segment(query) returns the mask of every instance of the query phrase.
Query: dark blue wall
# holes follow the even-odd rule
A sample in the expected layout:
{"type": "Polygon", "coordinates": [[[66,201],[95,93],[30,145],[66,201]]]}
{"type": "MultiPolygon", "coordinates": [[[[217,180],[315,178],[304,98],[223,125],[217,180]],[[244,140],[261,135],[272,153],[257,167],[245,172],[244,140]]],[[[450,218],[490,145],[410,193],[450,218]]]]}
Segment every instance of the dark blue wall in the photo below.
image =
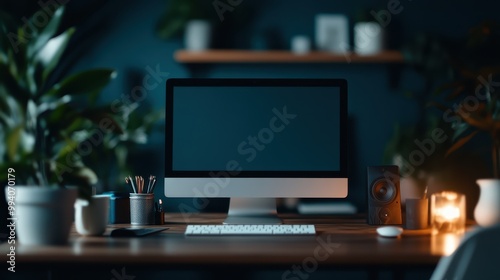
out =
{"type": "MultiPolygon", "coordinates": [[[[366,166],[380,164],[385,146],[392,133],[393,126],[396,122],[411,123],[418,119],[418,109],[414,101],[403,97],[403,89],[422,89],[422,79],[407,66],[396,70],[402,74],[398,89],[389,85],[389,66],[378,64],[363,65],[358,64],[241,64],[237,65],[216,65],[203,71],[205,77],[346,78],[349,84],[349,113],[352,119],[352,173],[349,198],[361,208],[365,208],[366,179],[365,174],[366,166]]],[[[109,101],[130,93],[133,87],[142,84],[142,79],[148,72],[147,67],[169,73],[169,77],[189,77],[190,73],[186,67],[174,61],[173,52],[183,47],[180,39],[165,41],[156,38],[153,27],[165,9],[166,1],[154,0],[139,2],[113,0],[104,4],[86,20],[80,20],[79,29],[90,31],[91,37],[83,41],[85,46],[75,70],[93,67],[112,67],[118,70],[119,76],[105,91],[102,98],[109,101]]],[[[282,43],[286,48],[291,37],[298,34],[305,34],[314,39],[314,16],[319,13],[342,13],[348,15],[352,23],[353,17],[358,10],[376,7],[376,11],[387,7],[388,1],[331,1],[323,0],[301,1],[297,0],[257,1],[245,0],[231,13],[226,13],[226,19],[218,25],[234,30],[219,37],[227,46],[251,48],[260,34],[270,29],[276,31],[283,39],[282,43]],[[250,19],[241,22],[248,14],[250,19]]],[[[498,18],[498,2],[481,0],[456,1],[404,0],[400,3],[402,10],[398,15],[393,15],[387,27],[392,35],[391,42],[396,48],[411,39],[419,32],[431,32],[448,36],[459,36],[465,34],[468,28],[484,20],[498,18]]],[[[156,174],[163,174],[163,133],[155,134],[149,145],[143,149],[153,157],[148,167],[156,174]]],[[[140,104],[146,108],[163,109],[165,88],[163,83],[147,92],[147,98],[140,104]]],[[[78,12],[74,7],[71,11],[76,16],[78,12]]],[[[161,187],[156,196],[162,195],[161,187]]],[[[214,9],[213,18],[218,19],[214,9]]]]}

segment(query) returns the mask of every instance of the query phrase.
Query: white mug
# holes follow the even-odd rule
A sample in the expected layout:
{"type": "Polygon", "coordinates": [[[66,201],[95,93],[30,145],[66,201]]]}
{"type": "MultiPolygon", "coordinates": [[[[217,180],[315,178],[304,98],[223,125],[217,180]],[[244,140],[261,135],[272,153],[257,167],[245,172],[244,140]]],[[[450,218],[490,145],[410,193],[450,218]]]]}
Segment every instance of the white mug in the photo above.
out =
{"type": "Polygon", "coordinates": [[[91,197],[91,200],[89,201],[82,199],[77,199],[74,206],[75,208],[75,226],[78,233],[82,235],[91,236],[95,236],[102,235],[105,231],[108,223],[109,211],[109,196],[105,195],[96,195],[91,197]]]}

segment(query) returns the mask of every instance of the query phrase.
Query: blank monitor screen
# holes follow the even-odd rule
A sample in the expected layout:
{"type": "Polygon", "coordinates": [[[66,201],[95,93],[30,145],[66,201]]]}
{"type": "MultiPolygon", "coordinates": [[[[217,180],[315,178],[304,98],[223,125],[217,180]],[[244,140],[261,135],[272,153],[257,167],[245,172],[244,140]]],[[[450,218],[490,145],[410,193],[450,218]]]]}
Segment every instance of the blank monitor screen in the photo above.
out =
{"type": "Polygon", "coordinates": [[[235,177],[347,178],[346,141],[346,129],[347,107],[346,85],[345,80],[273,79],[171,79],[167,85],[167,121],[171,126],[167,125],[166,150],[167,155],[166,166],[166,177],[206,177],[212,171],[226,170],[229,165],[237,166],[240,171],[235,177]]]}

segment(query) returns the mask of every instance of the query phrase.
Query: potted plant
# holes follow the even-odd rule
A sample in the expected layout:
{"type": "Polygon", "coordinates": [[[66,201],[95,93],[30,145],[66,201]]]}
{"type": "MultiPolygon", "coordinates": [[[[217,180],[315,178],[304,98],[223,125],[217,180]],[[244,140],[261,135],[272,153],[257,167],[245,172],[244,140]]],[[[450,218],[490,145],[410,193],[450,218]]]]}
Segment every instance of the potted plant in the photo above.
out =
{"type": "Polygon", "coordinates": [[[92,151],[96,134],[121,133],[121,128],[107,108],[95,108],[95,100],[100,91],[116,76],[115,71],[110,69],[94,69],[63,77],[57,73],[56,69],[75,29],[70,28],[58,34],[59,25],[63,16],[64,7],[59,7],[50,17],[45,26],[38,26],[33,19],[23,25],[13,23],[11,19],[4,18],[0,23],[1,32],[0,39],[0,138],[4,142],[0,147],[0,182],[9,182],[5,191],[12,215],[19,217],[16,222],[17,239],[24,244],[56,244],[66,242],[73,219],[73,206],[77,195],[88,198],[90,194],[90,186],[97,181],[95,173],[83,164],[82,157],[92,151]],[[27,24],[31,30],[30,34],[26,33],[27,24]]]}
{"type": "Polygon", "coordinates": [[[433,114],[427,105],[433,98],[433,92],[437,86],[439,80],[447,78],[449,53],[447,47],[447,42],[428,34],[419,34],[416,38],[404,46],[402,52],[406,63],[421,77],[423,82],[421,87],[412,89],[404,88],[403,96],[411,100],[417,107],[418,117],[416,123],[395,123],[393,134],[386,146],[384,154],[384,161],[388,164],[395,164],[399,166],[401,178],[401,192],[403,204],[406,198],[422,197],[430,175],[434,171],[443,157],[450,141],[435,144],[433,151],[425,153],[423,157],[419,156],[424,152],[415,141],[421,142],[432,138],[432,131],[441,126],[439,118],[433,114]]]}
{"type": "Polygon", "coordinates": [[[453,66],[457,77],[451,82],[444,85],[440,88],[440,93],[447,93],[447,99],[452,101],[451,106],[441,105],[445,115],[454,130],[454,143],[447,152],[448,156],[469,143],[475,142],[476,146],[484,147],[481,137],[487,136],[490,142],[489,149],[491,160],[493,178],[476,180],[480,190],[480,197],[474,211],[474,216],[478,224],[484,226],[500,223],[500,88],[500,59],[497,54],[500,47],[500,30],[499,26],[490,22],[486,22],[471,30],[465,44],[465,48],[458,53],[454,60],[453,66]]]}
{"type": "Polygon", "coordinates": [[[484,161],[474,152],[469,149],[465,149],[459,152],[447,155],[447,151],[452,147],[454,130],[449,120],[449,115],[444,111],[453,105],[443,104],[451,101],[453,94],[446,96],[438,94],[444,90],[443,83],[456,81],[459,72],[456,68],[460,63],[460,59],[464,58],[464,38],[450,38],[442,35],[430,34],[419,34],[415,39],[405,45],[402,51],[406,62],[422,79],[422,86],[404,92],[404,96],[408,97],[417,105],[418,113],[417,122],[413,123],[397,124],[394,130],[393,136],[386,147],[385,162],[400,165],[401,177],[401,192],[402,198],[421,197],[427,187],[429,194],[444,191],[452,191],[466,194],[467,215],[471,217],[474,213],[474,208],[479,198],[479,191],[475,183],[478,178],[485,176],[484,161]]]}

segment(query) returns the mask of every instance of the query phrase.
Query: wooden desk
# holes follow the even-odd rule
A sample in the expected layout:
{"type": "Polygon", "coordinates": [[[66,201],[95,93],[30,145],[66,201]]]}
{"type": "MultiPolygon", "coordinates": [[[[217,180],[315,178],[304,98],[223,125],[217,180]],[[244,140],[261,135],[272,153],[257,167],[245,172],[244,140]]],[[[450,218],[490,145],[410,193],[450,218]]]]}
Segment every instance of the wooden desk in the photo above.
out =
{"type": "MultiPolygon", "coordinates": [[[[187,224],[220,224],[226,215],[219,214],[194,214],[184,219],[181,214],[166,214],[169,230],[146,237],[136,238],[112,238],[108,236],[111,229],[129,225],[110,225],[104,237],[82,237],[73,231],[68,245],[55,247],[30,247],[19,244],[16,248],[16,266],[18,270],[29,269],[51,270],[51,275],[72,271],[100,267],[108,271],[106,280],[112,279],[109,268],[147,269],[145,270],[179,268],[219,271],[231,268],[239,272],[261,269],[278,269],[284,271],[291,270],[293,266],[313,269],[365,269],[372,271],[370,275],[377,275],[379,270],[402,271],[406,269],[426,269],[431,272],[441,256],[454,249],[459,238],[452,239],[439,236],[431,236],[429,230],[417,231],[405,231],[401,238],[394,239],[377,237],[376,226],[368,226],[364,219],[348,217],[307,217],[295,215],[285,215],[281,216],[287,224],[312,223],[316,225],[317,236],[278,236],[274,237],[256,236],[196,237],[185,237],[183,233],[187,224]]],[[[0,259],[5,265],[8,246],[4,243],[0,245],[0,259]]]]}

